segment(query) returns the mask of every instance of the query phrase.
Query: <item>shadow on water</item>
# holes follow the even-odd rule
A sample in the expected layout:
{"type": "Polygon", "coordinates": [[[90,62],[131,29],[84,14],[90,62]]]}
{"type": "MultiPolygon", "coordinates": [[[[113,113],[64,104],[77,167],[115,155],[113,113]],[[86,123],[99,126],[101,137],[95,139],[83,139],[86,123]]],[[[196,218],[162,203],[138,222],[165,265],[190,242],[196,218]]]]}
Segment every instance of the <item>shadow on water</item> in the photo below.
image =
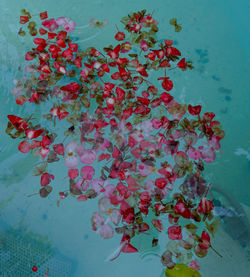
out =
{"type": "Polygon", "coordinates": [[[224,230],[234,241],[238,242],[241,247],[246,250],[249,261],[250,259],[250,225],[248,217],[246,212],[238,201],[230,195],[230,193],[223,189],[215,186],[211,188],[211,194],[215,208],[214,208],[216,215],[221,218],[222,226],[224,230]]]}

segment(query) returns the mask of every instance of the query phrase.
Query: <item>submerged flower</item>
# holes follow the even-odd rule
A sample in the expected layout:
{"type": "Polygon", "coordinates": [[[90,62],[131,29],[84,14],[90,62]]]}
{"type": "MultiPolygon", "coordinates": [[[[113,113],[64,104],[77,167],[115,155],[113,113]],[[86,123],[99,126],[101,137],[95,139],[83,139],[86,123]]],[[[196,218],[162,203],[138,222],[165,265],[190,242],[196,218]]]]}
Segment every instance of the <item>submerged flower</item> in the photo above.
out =
{"type": "Polygon", "coordinates": [[[107,20],[99,21],[93,18],[90,20],[90,25],[93,29],[94,27],[96,28],[100,28],[105,26],[109,23],[108,22],[107,20]]]}

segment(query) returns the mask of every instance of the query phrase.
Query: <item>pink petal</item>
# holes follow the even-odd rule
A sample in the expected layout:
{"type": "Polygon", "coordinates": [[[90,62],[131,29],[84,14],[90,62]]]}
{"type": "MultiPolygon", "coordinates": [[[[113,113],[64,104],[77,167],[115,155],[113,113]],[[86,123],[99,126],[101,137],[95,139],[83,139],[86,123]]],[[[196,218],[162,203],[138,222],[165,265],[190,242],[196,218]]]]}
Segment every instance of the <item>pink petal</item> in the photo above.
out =
{"type": "Polygon", "coordinates": [[[113,224],[118,225],[119,221],[120,223],[121,217],[120,210],[116,209],[113,209],[112,213],[110,214],[110,218],[113,224]]]}
{"type": "Polygon", "coordinates": [[[70,179],[74,179],[78,177],[79,175],[79,170],[77,169],[71,169],[68,171],[68,175],[70,179]]]}
{"type": "Polygon", "coordinates": [[[104,224],[101,228],[100,232],[101,236],[105,239],[109,239],[109,238],[113,237],[114,232],[112,226],[108,224],[104,224]]]}
{"type": "Polygon", "coordinates": [[[107,198],[101,198],[98,202],[98,206],[100,211],[103,212],[107,212],[110,208],[111,210],[112,206],[109,199],[107,198]]]}
{"type": "Polygon", "coordinates": [[[85,166],[81,168],[81,176],[82,176],[87,180],[92,180],[92,179],[95,174],[95,169],[91,166],[85,166]]]}
{"type": "Polygon", "coordinates": [[[201,157],[202,156],[200,151],[192,147],[190,147],[188,151],[188,156],[192,159],[200,159],[201,157]]]}
{"type": "Polygon", "coordinates": [[[84,164],[91,164],[95,161],[97,156],[95,152],[91,150],[85,150],[85,153],[80,157],[80,161],[84,164]]]}
{"type": "Polygon", "coordinates": [[[69,156],[64,159],[64,163],[67,168],[74,168],[78,166],[79,162],[79,161],[78,157],[74,156],[69,156]]]}
{"type": "Polygon", "coordinates": [[[71,152],[75,152],[75,151],[78,146],[78,144],[74,141],[70,141],[65,147],[65,151],[66,153],[71,152]]]}
{"type": "Polygon", "coordinates": [[[111,185],[107,185],[105,188],[105,192],[104,193],[105,197],[110,198],[113,194],[113,193],[116,189],[116,187],[114,185],[110,184],[111,185]]]}
{"type": "Polygon", "coordinates": [[[204,161],[209,163],[214,161],[216,157],[216,155],[214,151],[208,148],[209,149],[204,149],[201,153],[202,157],[204,161]]]}

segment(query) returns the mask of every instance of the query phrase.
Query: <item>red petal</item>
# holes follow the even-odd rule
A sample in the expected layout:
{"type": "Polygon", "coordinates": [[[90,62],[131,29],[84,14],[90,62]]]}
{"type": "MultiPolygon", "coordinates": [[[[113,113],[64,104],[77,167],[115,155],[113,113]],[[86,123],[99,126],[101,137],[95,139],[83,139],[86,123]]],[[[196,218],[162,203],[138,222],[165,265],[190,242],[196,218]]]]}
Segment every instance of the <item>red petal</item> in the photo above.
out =
{"type": "Polygon", "coordinates": [[[41,28],[39,30],[40,35],[43,35],[47,33],[47,31],[45,29],[41,28]]]}
{"type": "Polygon", "coordinates": [[[117,97],[116,99],[119,101],[122,101],[124,99],[125,95],[125,91],[122,89],[118,87],[116,87],[116,91],[117,97]]]}
{"type": "Polygon", "coordinates": [[[46,173],[43,173],[41,176],[41,181],[40,182],[41,186],[46,186],[50,183],[51,179],[51,178],[50,174],[46,173]]]}
{"type": "Polygon", "coordinates": [[[165,59],[160,63],[159,67],[162,68],[166,67],[170,67],[170,65],[167,59],[165,59]]]}
{"type": "Polygon", "coordinates": [[[200,114],[201,110],[201,105],[194,106],[188,105],[188,110],[191,115],[196,115],[200,114]]]}
{"type": "Polygon", "coordinates": [[[29,20],[30,19],[26,16],[20,16],[20,22],[18,23],[23,24],[24,24],[28,22],[29,20]]]}
{"type": "Polygon", "coordinates": [[[122,252],[127,253],[133,253],[138,252],[138,250],[130,244],[127,244],[122,251],[122,252]]]}
{"type": "Polygon", "coordinates": [[[57,144],[53,145],[53,150],[59,155],[64,155],[64,146],[61,142],[60,144],[57,144]]]}
{"type": "Polygon", "coordinates": [[[180,69],[181,68],[185,69],[186,67],[186,65],[185,58],[184,58],[180,60],[177,65],[180,69]]]}
{"type": "Polygon", "coordinates": [[[80,85],[78,83],[74,82],[72,83],[71,83],[65,86],[62,86],[60,89],[64,91],[68,91],[74,93],[78,91],[80,87],[80,85]]]}
{"type": "Polygon", "coordinates": [[[33,139],[38,137],[45,131],[41,130],[37,130],[27,129],[29,130],[25,130],[25,134],[28,139],[33,139]]]}
{"type": "Polygon", "coordinates": [[[40,19],[43,20],[47,18],[48,18],[47,11],[40,13],[40,19]]]}
{"type": "Polygon", "coordinates": [[[55,33],[50,33],[49,31],[48,35],[48,39],[53,39],[58,35],[55,33]]]}
{"type": "Polygon", "coordinates": [[[30,150],[30,143],[27,141],[23,141],[19,144],[18,149],[19,151],[23,153],[28,153],[30,150]]]}

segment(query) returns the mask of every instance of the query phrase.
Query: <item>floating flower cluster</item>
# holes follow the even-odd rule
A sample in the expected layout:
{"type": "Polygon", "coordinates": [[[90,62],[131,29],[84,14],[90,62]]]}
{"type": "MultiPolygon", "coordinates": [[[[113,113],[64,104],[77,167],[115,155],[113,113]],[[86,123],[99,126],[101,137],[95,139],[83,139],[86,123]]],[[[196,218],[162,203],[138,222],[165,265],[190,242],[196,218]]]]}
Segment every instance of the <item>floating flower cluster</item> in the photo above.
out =
{"type": "MultiPolygon", "coordinates": [[[[114,37],[118,43],[99,50],[93,47],[80,51],[78,44],[73,42],[68,33],[75,29],[75,23],[69,18],[48,19],[47,12],[40,13],[41,27],[37,32],[37,25],[26,10],[22,10],[20,24],[27,25],[35,46],[25,54],[25,59],[28,64],[25,69],[27,76],[16,82],[16,86],[12,91],[18,105],[46,105],[48,112],[42,116],[49,123],[46,128],[40,123],[36,123],[32,116],[23,118],[15,115],[8,115],[9,122],[6,131],[11,137],[22,139],[17,149],[23,153],[33,152],[42,159],[41,166],[35,167],[34,174],[40,177],[40,196],[47,197],[51,192],[55,176],[49,172],[48,164],[62,160],[68,171],[69,189],[59,193],[60,201],[71,195],[76,197],[78,201],[86,201],[93,198],[98,198],[98,211],[94,213],[91,220],[93,229],[106,239],[111,238],[115,232],[122,235],[121,244],[113,260],[123,253],[139,252],[132,241],[135,236],[155,230],[162,232],[167,225],[166,235],[170,239],[166,250],[162,255],[162,264],[171,270],[178,262],[184,263],[197,270],[199,266],[193,255],[204,257],[212,246],[210,240],[216,229],[217,221],[213,219],[213,203],[206,198],[209,186],[203,176],[204,164],[213,162],[220,147],[220,140],[225,136],[219,122],[214,120],[215,114],[211,112],[201,113],[202,106],[178,103],[174,98],[174,85],[167,69],[185,70],[193,68],[191,62],[181,57],[181,53],[174,45],[172,40],[167,39],[160,43],[154,36],[158,31],[158,24],[151,14],[147,14],[145,10],[131,14],[121,20],[127,33],[118,30],[114,37]],[[57,134],[57,124],[66,128],[63,136],[57,134]],[[163,223],[167,216],[167,224],[163,223]]],[[[152,247],[157,245],[158,239],[153,238],[152,247]]],[[[22,37],[26,33],[21,27],[19,33],[22,37]]]]}

